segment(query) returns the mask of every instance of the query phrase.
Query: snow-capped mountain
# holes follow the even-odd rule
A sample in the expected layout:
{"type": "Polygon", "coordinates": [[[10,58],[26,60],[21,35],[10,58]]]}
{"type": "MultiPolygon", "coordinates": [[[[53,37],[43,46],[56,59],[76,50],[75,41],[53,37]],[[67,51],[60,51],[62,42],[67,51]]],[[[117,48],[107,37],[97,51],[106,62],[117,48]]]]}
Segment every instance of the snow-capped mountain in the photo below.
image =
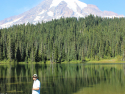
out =
{"type": "Polygon", "coordinates": [[[39,21],[39,22],[44,21],[49,21],[53,19],[59,19],[61,17],[84,17],[91,14],[103,17],[124,17],[124,15],[119,15],[113,12],[107,11],[103,11],[99,10],[99,8],[97,6],[89,4],[87,4],[78,0],[45,0],[40,3],[40,4],[33,8],[28,11],[25,12],[19,15],[4,19],[5,20],[0,21],[0,28],[3,28],[11,26],[15,24],[23,24],[23,23],[27,24],[28,22],[31,23],[35,24],[36,23],[39,21]]]}

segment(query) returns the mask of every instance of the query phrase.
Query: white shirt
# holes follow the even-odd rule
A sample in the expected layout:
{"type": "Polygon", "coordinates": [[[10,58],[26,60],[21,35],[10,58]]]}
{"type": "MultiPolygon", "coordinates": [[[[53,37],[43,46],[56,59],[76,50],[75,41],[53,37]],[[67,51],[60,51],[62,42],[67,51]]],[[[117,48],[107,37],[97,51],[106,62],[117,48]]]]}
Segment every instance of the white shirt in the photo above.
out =
{"type": "MultiPolygon", "coordinates": [[[[33,84],[33,88],[40,88],[40,81],[37,79],[36,81],[34,80],[33,84]]],[[[32,94],[40,94],[40,89],[38,90],[32,90],[32,94]]]]}

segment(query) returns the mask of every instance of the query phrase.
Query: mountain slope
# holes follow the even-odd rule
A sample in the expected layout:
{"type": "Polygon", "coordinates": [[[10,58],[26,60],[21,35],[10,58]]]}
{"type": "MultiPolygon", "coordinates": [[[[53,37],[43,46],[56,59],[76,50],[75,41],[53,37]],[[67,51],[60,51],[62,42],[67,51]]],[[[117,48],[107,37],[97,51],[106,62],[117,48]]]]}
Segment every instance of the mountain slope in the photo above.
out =
{"type": "Polygon", "coordinates": [[[84,17],[90,14],[91,14],[103,17],[123,17],[123,15],[119,15],[113,12],[107,11],[103,11],[99,10],[97,6],[88,4],[88,5],[78,0],[44,0],[44,1],[40,3],[40,4],[33,8],[28,11],[25,12],[19,15],[8,18],[1,21],[0,22],[0,28],[3,28],[11,26],[15,24],[23,24],[23,23],[27,24],[29,22],[34,24],[38,22],[39,20],[39,22],[44,21],[49,21],[53,19],[59,19],[61,17],[84,17]]]}

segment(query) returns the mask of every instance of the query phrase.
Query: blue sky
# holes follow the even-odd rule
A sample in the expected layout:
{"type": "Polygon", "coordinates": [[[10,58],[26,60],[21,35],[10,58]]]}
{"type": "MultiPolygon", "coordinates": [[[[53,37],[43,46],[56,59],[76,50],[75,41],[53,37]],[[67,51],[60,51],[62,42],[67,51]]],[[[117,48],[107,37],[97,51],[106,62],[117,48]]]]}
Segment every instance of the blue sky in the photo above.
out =
{"type": "MultiPolygon", "coordinates": [[[[9,17],[16,15],[18,15],[34,7],[39,4],[39,3],[43,1],[44,0],[1,0],[0,5],[0,20],[2,20],[9,17]]],[[[120,15],[123,14],[125,17],[125,0],[79,0],[87,4],[92,4],[97,6],[101,11],[106,11],[104,10],[111,11],[112,11],[120,15]]]]}

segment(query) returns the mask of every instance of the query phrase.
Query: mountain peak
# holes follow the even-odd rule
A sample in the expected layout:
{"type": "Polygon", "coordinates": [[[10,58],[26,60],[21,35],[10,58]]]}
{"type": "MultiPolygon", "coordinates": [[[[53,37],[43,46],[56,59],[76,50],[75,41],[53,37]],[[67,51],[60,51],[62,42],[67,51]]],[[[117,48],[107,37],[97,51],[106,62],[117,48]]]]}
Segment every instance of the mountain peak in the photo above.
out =
{"type": "Polygon", "coordinates": [[[51,6],[50,4],[50,8],[53,7],[55,7],[59,5],[59,3],[61,3],[63,1],[67,3],[67,7],[71,9],[75,12],[77,11],[77,6],[79,6],[82,10],[84,7],[88,7],[86,6],[88,5],[78,0],[53,0],[51,6]]]}

